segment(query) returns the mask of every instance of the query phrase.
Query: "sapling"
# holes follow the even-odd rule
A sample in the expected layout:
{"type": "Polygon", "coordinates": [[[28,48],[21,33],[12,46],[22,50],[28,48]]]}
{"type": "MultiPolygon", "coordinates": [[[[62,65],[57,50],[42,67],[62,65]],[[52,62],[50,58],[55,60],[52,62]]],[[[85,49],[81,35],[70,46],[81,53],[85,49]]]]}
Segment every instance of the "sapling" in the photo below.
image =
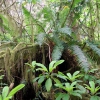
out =
{"type": "Polygon", "coordinates": [[[57,68],[58,65],[64,62],[64,60],[59,60],[57,61],[51,61],[50,65],[49,63],[49,67],[47,70],[47,67],[40,63],[36,63],[35,65],[39,67],[35,69],[37,70],[35,71],[40,71],[43,73],[41,74],[33,80],[35,81],[33,82],[37,81],[40,86],[44,81],[45,87],[47,92],[50,93],[50,98],[53,100],[54,100],[54,96],[52,95],[53,93],[52,89],[53,83],[53,82],[57,83],[57,82],[61,83],[60,82],[57,78],[57,73],[52,72],[57,68]]]}
{"type": "Polygon", "coordinates": [[[82,100],[82,95],[80,94],[82,94],[81,90],[76,87],[77,81],[73,81],[75,82],[69,83],[67,82],[63,84],[58,84],[60,83],[56,84],[55,85],[55,86],[60,88],[64,91],[66,92],[60,93],[59,94],[56,99],[57,100],[62,100],[60,99],[65,100],[71,100],[71,96],[75,96],[81,98],[82,100]]]}
{"type": "Polygon", "coordinates": [[[54,82],[58,81],[61,82],[54,76],[57,76],[57,73],[53,73],[53,70],[57,68],[58,65],[64,62],[64,60],[60,60],[56,61],[52,61],[49,65],[49,69],[47,69],[47,67],[42,64],[38,63],[36,63],[36,66],[40,67],[35,70],[38,71],[42,71],[43,73],[38,76],[40,77],[37,77],[33,80],[36,81],[38,80],[38,83],[41,84],[43,84],[41,83],[45,81],[45,87],[47,91],[50,91],[52,86],[52,81],[56,81],[54,82]]]}
{"type": "Polygon", "coordinates": [[[100,100],[100,97],[97,95],[100,94],[99,92],[100,88],[100,86],[96,86],[95,82],[93,81],[89,81],[89,85],[85,84],[84,84],[86,89],[89,90],[90,96],[90,100],[100,100]]]}

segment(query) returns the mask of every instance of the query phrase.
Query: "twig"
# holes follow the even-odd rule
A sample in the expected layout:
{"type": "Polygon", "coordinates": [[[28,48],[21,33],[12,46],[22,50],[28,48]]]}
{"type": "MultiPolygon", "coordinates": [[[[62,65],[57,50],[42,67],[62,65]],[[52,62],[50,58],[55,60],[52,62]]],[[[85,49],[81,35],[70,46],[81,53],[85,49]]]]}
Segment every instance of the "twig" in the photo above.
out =
{"type": "Polygon", "coordinates": [[[49,49],[49,57],[50,63],[52,61],[51,56],[50,47],[48,43],[45,43],[48,45],[49,49]]]}
{"type": "Polygon", "coordinates": [[[8,9],[16,3],[17,2],[13,2],[11,5],[4,9],[0,11],[0,12],[7,11],[7,9],[8,9]]]}

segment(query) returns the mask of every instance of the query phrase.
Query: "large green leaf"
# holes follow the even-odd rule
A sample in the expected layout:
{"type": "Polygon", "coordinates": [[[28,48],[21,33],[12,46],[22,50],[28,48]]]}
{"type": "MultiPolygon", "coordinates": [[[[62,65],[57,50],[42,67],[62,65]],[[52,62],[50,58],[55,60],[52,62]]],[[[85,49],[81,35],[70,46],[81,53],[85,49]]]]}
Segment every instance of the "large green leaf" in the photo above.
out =
{"type": "Polygon", "coordinates": [[[56,85],[55,83],[55,86],[60,88],[64,89],[64,86],[61,84],[57,83],[56,85]]]}
{"type": "Polygon", "coordinates": [[[56,99],[57,100],[69,100],[70,98],[70,96],[66,93],[67,94],[63,93],[60,93],[56,99]]]}
{"type": "Polygon", "coordinates": [[[60,95],[57,96],[56,100],[61,100],[63,96],[60,92],[60,95]]]}
{"type": "Polygon", "coordinates": [[[56,78],[52,78],[56,84],[61,84],[60,80],[56,78]]]}
{"type": "Polygon", "coordinates": [[[58,77],[67,81],[67,79],[66,74],[65,76],[62,72],[58,72],[57,77],[58,77]]]}
{"type": "Polygon", "coordinates": [[[54,69],[59,65],[63,63],[65,61],[63,60],[59,60],[55,62],[57,63],[54,64],[54,69]]]}
{"type": "Polygon", "coordinates": [[[12,96],[8,97],[7,97],[3,100],[11,100],[12,98],[12,96]]]}
{"type": "Polygon", "coordinates": [[[72,75],[69,73],[67,73],[67,77],[68,75],[67,79],[71,80],[72,79],[72,75]]]}
{"type": "Polygon", "coordinates": [[[76,86],[80,91],[82,93],[86,93],[86,90],[84,86],[77,84],[76,86]]]}
{"type": "Polygon", "coordinates": [[[32,61],[32,66],[34,67],[36,63],[36,61],[32,61]]]}
{"type": "Polygon", "coordinates": [[[64,62],[64,60],[60,60],[56,61],[52,61],[49,66],[49,71],[52,72],[52,70],[56,69],[57,66],[64,62]]]}
{"type": "Polygon", "coordinates": [[[22,89],[25,85],[26,84],[21,84],[15,87],[15,88],[11,90],[8,96],[9,97],[13,96],[15,93],[22,89]]]}
{"type": "Polygon", "coordinates": [[[2,95],[0,95],[0,100],[4,100],[2,98],[2,95]]]}
{"type": "Polygon", "coordinates": [[[74,76],[75,76],[81,72],[79,71],[75,71],[73,75],[74,76]]]}
{"type": "Polygon", "coordinates": [[[39,78],[40,77],[35,77],[37,78],[33,79],[33,82],[36,82],[39,78]]]}
{"type": "Polygon", "coordinates": [[[74,96],[80,97],[82,100],[82,97],[79,93],[75,92],[70,93],[74,96]]]}
{"type": "Polygon", "coordinates": [[[40,63],[36,63],[37,67],[38,66],[42,68],[38,68],[35,70],[43,70],[47,72],[49,71],[47,69],[45,65],[44,67],[44,65],[40,63]]]}
{"type": "Polygon", "coordinates": [[[63,94],[62,100],[69,100],[70,98],[71,97],[67,94],[63,94]]]}
{"type": "Polygon", "coordinates": [[[2,97],[4,100],[7,96],[9,92],[9,87],[7,86],[5,86],[2,91],[2,97]]]}
{"type": "Polygon", "coordinates": [[[52,82],[51,78],[48,78],[45,83],[46,90],[49,91],[50,91],[52,86],[52,82]]]}
{"type": "Polygon", "coordinates": [[[38,84],[40,84],[45,80],[45,76],[40,76],[38,82],[38,84]]]}
{"type": "Polygon", "coordinates": [[[91,96],[90,100],[100,100],[100,97],[93,95],[95,96],[91,96]]]}
{"type": "Polygon", "coordinates": [[[95,89],[95,85],[94,81],[89,81],[89,83],[90,87],[94,90],[95,89]]]}
{"type": "Polygon", "coordinates": [[[52,72],[54,65],[56,62],[57,61],[52,61],[49,65],[49,72],[52,72]]]}
{"type": "Polygon", "coordinates": [[[72,87],[76,85],[77,83],[77,81],[74,81],[71,85],[72,87]]]}

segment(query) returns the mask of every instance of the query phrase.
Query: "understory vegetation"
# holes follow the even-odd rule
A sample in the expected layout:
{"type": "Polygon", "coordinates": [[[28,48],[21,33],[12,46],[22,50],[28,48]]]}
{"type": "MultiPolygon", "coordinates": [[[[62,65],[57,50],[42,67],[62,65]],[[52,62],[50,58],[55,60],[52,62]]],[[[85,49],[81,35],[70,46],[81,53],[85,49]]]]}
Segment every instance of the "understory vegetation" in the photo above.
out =
{"type": "Polygon", "coordinates": [[[0,100],[100,100],[100,41],[100,0],[1,0],[0,3],[0,100]]]}

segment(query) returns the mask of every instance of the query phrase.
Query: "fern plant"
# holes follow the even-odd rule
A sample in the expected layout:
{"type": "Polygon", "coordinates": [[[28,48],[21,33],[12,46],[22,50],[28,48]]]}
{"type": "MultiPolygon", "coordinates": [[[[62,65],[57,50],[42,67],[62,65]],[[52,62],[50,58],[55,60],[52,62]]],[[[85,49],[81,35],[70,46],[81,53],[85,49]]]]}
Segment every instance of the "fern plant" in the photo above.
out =
{"type": "Polygon", "coordinates": [[[44,34],[42,32],[42,35],[38,35],[37,38],[37,42],[38,40],[41,46],[42,43],[46,43],[50,48],[51,53],[50,55],[52,60],[56,60],[60,59],[65,48],[69,46],[70,48],[70,44],[75,44],[77,40],[73,37],[74,32],[72,32],[73,29],[72,28],[76,23],[77,18],[81,17],[79,12],[77,16],[76,12],[75,14],[74,11],[76,8],[76,6],[79,10],[79,4],[81,4],[81,1],[80,0],[76,1],[61,1],[61,0],[58,2],[54,0],[52,1],[54,2],[50,2],[46,4],[48,5],[46,6],[42,9],[40,11],[38,15],[38,16],[42,18],[41,20],[47,25],[45,25],[46,27],[44,28],[45,32],[44,34]],[[72,19],[76,19],[72,22],[68,22],[71,21],[69,17],[73,11],[74,14],[75,16],[76,17],[72,19]],[[66,3],[67,5],[67,6],[65,5],[66,3]],[[46,35],[43,35],[45,34],[46,32],[46,35]],[[39,41],[40,39],[41,41],[41,42],[39,41]],[[75,24],[72,24],[73,23],[75,24]],[[69,45],[66,45],[67,44],[69,45]]]}
{"type": "MultiPolygon", "coordinates": [[[[53,2],[54,5],[50,4],[47,5],[49,6],[44,7],[39,13],[40,18],[41,16],[42,15],[44,19],[44,23],[48,25],[47,29],[46,27],[45,29],[44,27],[45,33],[41,33],[41,36],[40,33],[37,37],[37,44],[38,42],[41,46],[42,43],[47,43],[45,44],[49,45],[51,53],[50,56],[51,54],[51,58],[52,60],[56,60],[60,59],[60,58],[65,47],[65,43],[69,41],[66,41],[66,37],[72,36],[71,35],[71,31],[70,27],[69,27],[64,23],[66,19],[67,14],[68,16],[69,8],[64,8],[60,11],[59,9],[58,11],[56,10],[58,7],[58,10],[60,6],[59,5],[55,6],[54,6],[55,4],[55,2],[53,2]],[[63,16],[61,15],[64,14],[63,16]],[[46,32],[46,36],[45,34],[46,32]],[[53,8],[55,9],[52,9],[53,8]]],[[[57,4],[59,4],[58,1],[57,4]]]]}
{"type": "Polygon", "coordinates": [[[99,44],[93,43],[95,42],[87,41],[86,40],[86,44],[87,50],[86,48],[87,52],[88,57],[89,56],[91,63],[92,61],[93,66],[97,67],[98,64],[100,64],[99,60],[100,56],[100,51],[99,44]]]}
{"type": "Polygon", "coordinates": [[[73,52],[77,57],[79,62],[79,63],[82,67],[82,69],[86,72],[88,72],[90,65],[87,58],[84,54],[83,52],[78,45],[74,45],[72,46],[73,52]]]}
{"type": "MultiPolygon", "coordinates": [[[[24,20],[25,28],[24,26],[25,29],[24,30],[26,30],[28,35],[31,42],[34,42],[35,37],[34,37],[37,32],[39,32],[39,30],[42,32],[44,32],[44,30],[41,25],[41,21],[40,23],[36,18],[34,18],[32,14],[28,9],[24,7],[24,6],[23,4],[22,8],[24,16],[24,20]]],[[[26,32],[24,31],[24,35],[26,32]]]]}
{"type": "Polygon", "coordinates": [[[16,21],[10,14],[4,13],[5,14],[1,13],[0,16],[0,17],[2,21],[2,26],[3,30],[2,33],[3,31],[2,35],[4,35],[4,39],[1,40],[9,41],[13,41],[17,40],[20,35],[19,32],[20,28],[18,26],[16,21]]]}
{"type": "Polygon", "coordinates": [[[97,47],[98,46],[90,42],[87,42],[87,45],[97,54],[100,58],[100,49],[97,47]]]}

